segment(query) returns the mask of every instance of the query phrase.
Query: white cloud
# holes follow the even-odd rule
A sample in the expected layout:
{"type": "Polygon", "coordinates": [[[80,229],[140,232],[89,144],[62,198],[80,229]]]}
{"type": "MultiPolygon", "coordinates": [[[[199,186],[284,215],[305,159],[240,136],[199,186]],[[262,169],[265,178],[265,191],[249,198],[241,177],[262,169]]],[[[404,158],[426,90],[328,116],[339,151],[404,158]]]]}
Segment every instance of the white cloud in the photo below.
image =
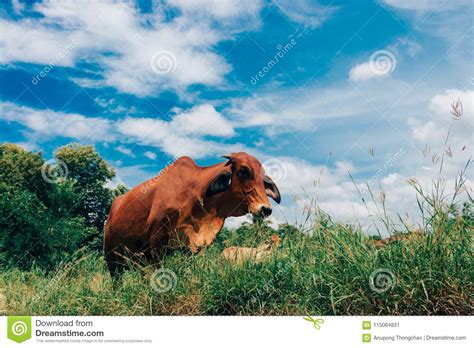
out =
{"type": "MultiPolygon", "coordinates": [[[[242,144],[223,144],[216,141],[205,140],[205,136],[222,137],[234,135],[234,130],[230,122],[226,119],[209,104],[200,105],[180,112],[173,116],[170,122],[155,118],[138,118],[128,117],[124,119],[113,121],[104,118],[88,117],[82,115],[51,111],[46,109],[41,110],[6,102],[0,104],[0,119],[21,124],[33,132],[34,136],[41,136],[46,138],[63,137],[97,142],[112,141],[137,142],[144,145],[154,146],[173,156],[187,155],[200,158],[216,154],[220,154],[244,148],[242,144]]],[[[132,150],[120,144],[114,149],[128,156],[134,156],[132,150]]],[[[153,155],[147,154],[149,158],[153,159],[153,155]]]]}
{"type": "Polygon", "coordinates": [[[474,95],[474,90],[463,90],[450,89],[441,94],[438,94],[432,97],[429,103],[429,113],[418,118],[409,118],[408,123],[411,128],[411,134],[413,139],[420,144],[428,146],[428,159],[445,154],[444,167],[447,178],[454,177],[458,171],[472,156],[474,141],[473,137],[474,131],[474,109],[473,105],[474,95]],[[453,119],[451,112],[451,105],[459,100],[462,104],[463,115],[459,118],[453,119]]]}
{"type": "Polygon", "coordinates": [[[169,123],[160,120],[148,118],[128,118],[122,121],[117,124],[119,132],[129,137],[129,141],[136,141],[144,145],[154,146],[159,148],[163,151],[173,156],[180,156],[187,155],[198,158],[204,157],[221,152],[226,152],[225,147],[217,142],[203,140],[203,139],[183,133],[175,133],[176,130],[169,125],[169,123]]]}
{"type": "Polygon", "coordinates": [[[448,42],[449,46],[447,47],[446,56],[455,63],[458,72],[471,68],[472,54],[472,45],[465,43],[472,42],[473,38],[472,25],[472,13],[474,10],[474,3],[470,0],[449,1],[447,0],[422,0],[418,1],[402,0],[384,0],[380,2],[383,5],[388,5],[392,10],[396,11],[395,15],[398,16],[408,17],[412,21],[414,30],[439,38],[441,38],[448,42]]]}
{"type": "MultiPolygon", "coordinates": [[[[398,219],[398,214],[403,217],[406,224],[415,226],[421,222],[421,216],[416,199],[416,191],[407,183],[408,179],[416,177],[426,193],[434,192],[433,180],[437,180],[439,164],[428,173],[420,167],[411,169],[403,173],[394,171],[386,173],[375,182],[369,182],[372,194],[365,189],[367,183],[363,180],[356,180],[357,189],[348,174],[340,168],[348,166],[353,173],[358,169],[350,164],[339,164],[334,167],[313,165],[299,158],[277,158],[286,168],[287,175],[281,180],[277,184],[284,197],[283,206],[274,205],[274,217],[277,221],[293,223],[305,221],[307,213],[313,218],[320,208],[335,221],[352,224],[358,223],[363,226],[365,231],[375,234],[378,227],[382,234],[388,234],[381,220],[387,215],[393,224],[404,230],[398,219]],[[381,198],[384,197],[386,210],[384,211],[381,198]]],[[[456,171],[464,166],[451,158],[445,158],[442,180],[446,183],[444,193],[448,198],[454,191],[456,171]]],[[[474,188],[471,181],[467,180],[465,188],[472,194],[474,188]]],[[[458,198],[457,202],[468,199],[465,194],[461,194],[458,198]]]]}
{"type": "Polygon", "coordinates": [[[115,148],[116,151],[121,152],[121,153],[131,157],[136,157],[131,149],[124,146],[122,145],[120,145],[115,148]]]}
{"type": "MultiPolygon", "coordinates": [[[[276,182],[284,196],[283,206],[274,206],[275,217],[281,222],[304,221],[305,214],[309,211],[315,214],[314,205],[316,204],[337,221],[352,223],[356,221],[365,226],[371,225],[371,233],[375,233],[375,226],[381,227],[380,219],[384,213],[381,200],[382,194],[379,187],[379,182],[382,188],[388,215],[396,225],[399,213],[409,224],[415,225],[421,221],[421,214],[417,205],[415,191],[406,181],[415,176],[426,192],[430,193],[434,191],[433,180],[441,179],[445,184],[444,194],[449,196],[454,190],[456,175],[466,164],[472,154],[474,127],[474,116],[473,109],[474,91],[449,90],[428,97],[424,95],[410,101],[405,105],[418,105],[415,109],[409,106],[406,113],[420,116],[409,120],[413,140],[421,145],[418,149],[403,142],[405,150],[388,166],[375,162],[373,167],[363,169],[363,179],[358,179],[360,168],[352,163],[338,161],[332,166],[316,165],[297,158],[283,157],[276,158],[285,169],[280,171],[286,174],[276,182]],[[451,104],[459,99],[463,102],[463,116],[457,120],[452,120],[451,104]],[[440,160],[433,162],[432,157],[436,154],[441,157],[444,153],[443,171],[439,175],[440,160]],[[429,153],[424,159],[420,149],[426,144],[430,147],[429,153]],[[347,171],[356,176],[357,189],[349,176],[347,171]],[[366,188],[366,181],[370,184],[374,199],[369,193],[366,188]],[[444,142],[450,128],[450,137],[446,147],[444,142]],[[452,151],[452,157],[444,152],[448,146],[452,151]],[[419,108],[424,103],[426,108],[419,108]]],[[[472,194],[474,188],[472,184],[472,169],[467,174],[466,190],[472,194]]],[[[344,101],[354,107],[352,100],[347,94],[339,92],[345,96],[344,101]]],[[[385,86],[382,93],[387,94],[387,89],[393,91],[398,89],[385,86]]],[[[461,195],[458,202],[466,199],[466,195],[461,195]]],[[[353,112],[357,114],[357,103],[353,112]]],[[[380,103],[383,109],[385,103],[380,103]]]]}
{"type": "Polygon", "coordinates": [[[168,3],[173,6],[180,8],[183,12],[192,14],[199,13],[205,16],[211,16],[219,20],[227,20],[238,17],[251,18],[255,18],[258,14],[262,6],[262,0],[211,0],[199,1],[177,0],[169,0],[168,3]]]}
{"type": "Polygon", "coordinates": [[[21,147],[27,151],[29,151],[31,152],[40,150],[39,146],[36,143],[32,142],[16,142],[15,144],[21,147]]]}
{"type": "Polygon", "coordinates": [[[436,146],[440,146],[444,145],[445,139],[450,128],[450,142],[455,142],[459,146],[469,145],[472,140],[472,136],[474,129],[474,109],[473,111],[474,90],[461,90],[451,89],[446,91],[442,94],[438,94],[432,97],[429,103],[428,108],[430,112],[429,117],[411,118],[407,121],[412,128],[412,137],[416,140],[422,142],[428,142],[432,145],[436,146]],[[462,103],[463,114],[460,118],[456,118],[451,114],[452,108],[452,104],[458,101],[462,103]]]}
{"type": "Polygon", "coordinates": [[[50,137],[68,137],[82,140],[97,141],[109,141],[114,139],[113,130],[113,125],[110,121],[100,118],[87,117],[77,114],[69,114],[47,110],[40,110],[14,104],[8,102],[0,103],[0,118],[6,121],[19,123],[33,131],[38,135],[50,137]]]}
{"type": "MultiPolygon", "coordinates": [[[[88,11],[83,11],[76,2],[46,1],[35,8],[46,17],[14,21],[0,20],[0,45],[5,48],[0,51],[0,63],[23,61],[48,65],[70,42],[75,41],[72,48],[59,64],[63,66],[72,66],[84,61],[95,63],[101,68],[98,80],[76,79],[77,83],[90,87],[113,86],[120,91],[143,95],[154,95],[164,89],[183,89],[193,84],[220,85],[231,67],[215,50],[215,45],[224,40],[231,39],[236,31],[242,30],[237,24],[243,18],[247,23],[254,22],[261,6],[260,2],[222,1],[194,2],[173,0],[172,4],[183,11],[173,20],[165,20],[161,9],[145,15],[139,13],[131,3],[106,1],[91,2],[88,11]],[[172,52],[176,60],[175,67],[167,74],[155,74],[151,68],[150,60],[160,49],[172,52]]],[[[420,100],[427,100],[428,87],[420,93],[408,93],[405,84],[391,79],[377,79],[391,73],[374,74],[366,62],[353,67],[348,75],[353,82],[372,79],[370,88],[357,83],[357,91],[351,86],[331,86],[327,88],[304,88],[305,93],[285,90],[232,101],[232,106],[223,113],[232,117],[230,122],[210,105],[205,104],[177,113],[168,121],[152,118],[128,118],[114,122],[105,119],[40,110],[3,103],[0,118],[10,122],[19,122],[37,134],[48,137],[61,136],[97,141],[114,141],[118,139],[157,147],[171,155],[188,155],[199,158],[243,148],[241,144],[226,145],[217,141],[210,141],[205,137],[229,137],[235,134],[234,125],[278,131],[311,129],[320,120],[330,118],[343,118],[356,120],[359,116],[377,115],[374,106],[385,112],[396,102],[396,111],[412,117],[409,124],[415,142],[434,142],[442,149],[447,121],[454,123],[452,133],[459,151],[465,145],[472,145],[472,91],[448,91],[432,98],[428,107],[432,114],[429,119],[419,110],[420,100]],[[465,119],[451,122],[448,105],[459,97],[464,101],[465,119]]],[[[376,203],[363,204],[345,169],[355,172],[360,168],[350,163],[337,162],[334,167],[319,166],[294,158],[281,158],[287,169],[287,177],[277,184],[285,196],[296,196],[295,203],[275,208],[275,213],[299,210],[310,203],[310,197],[315,197],[322,208],[339,220],[351,222],[355,219],[367,219],[367,208],[371,214],[377,214],[376,203]]],[[[397,212],[416,211],[414,193],[404,181],[418,171],[423,171],[422,178],[428,179],[435,169],[426,170],[426,166],[415,166],[409,171],[397,168],[379,178],[387,190],[387,199],[391,209],[397,212]]],[[[288,7],[277,1],[282,12],[294,21],[312,27],[319,25],[326,17],[320,16],[321,5],[313,12],[304,1],[288,7]]],[[[141,166],[120,168],[119,173],[127,181],[136,181],[137,176],[146,180],[150,173],[141,166]]],[[[416,55],[420,49],[416,42],[403,42],[409,55],[416,55]]],[[[446,167],[452,173],[459,167],[456,159],[446,159],[446,167]]],[[[391,4],[397,3],[401,7],[409,7],[408,2],[389,0],[391,4]]],[[[157,154],[147,151],[143,155],[154,160],[157,154]]],[[[127,147],[120,145],[116,150],[131,153],[127,147]]],[[[473,150],[469,147],[462,155],[466,156],[473,150]]],[[[416,6],[426,8],[423,2],[416,6]]],[[[383,133],[382,137],[394,136],[383,133]]]]}
{"type": "MultiPolygon", "coordinates": [[[[37,25],[35,21],[29,19],[25,19],[20,21],[11,21],[0,18],[0,30],[2,34],[0,37],[0,45],[2,48],[0,55],[0,64],[3,64],[18,61],[44,65],[48,65],[56,60],[58,56],[74,39],[73,33],[64,31],[56,31],[45,26],[37,25]]],[[[74,55],[78,52],[75,49],[59,61],[57,65],[64,66],[73,66],[74,55]]]]}
{"type": "Polygon", "coordinates": [[[408,123],[412,129],[412,138],[417,141],[421,142],[426,143],[433,139],[437,139],[438,140],[443,138],[446,134],[445,128],[438,128],[434,122],[430,121],[423,123],[413,118],[408,119],[408,123]]]}
{"type": "MultiPolygon", "coordinates": [[[[225,221],[225,227],[231,229],[235,229],[239,227],[244,223],[248,224],[252,224],[252,215],[250,214],[246,214],[246,215],[238,217],[228,217],[225,221]]],[[[277,229],[280,224],[285,222],[284,220],[280,220],[275,217],[276,216],[272,215],[265,219],[266,220],[269,226],[275,229],[277,229]]]]}
{"type": "Polygon", "coordinates": [[[141,14],[131,2],[106,0],[87,2],[87,10],[84,10],[84,4],[79,1],[48,0],[37,4],[32,8],[41,15],[34,18],[24,18],[17,21],[0,19],[0,45],[2,49],[0,56],[0,63],[25,62],[47,65],[54,61],[61,66],[73,66],[82,61],[100,65],[99,78],[91,82],[84,79],[75,81],[92,87],[105,85],[114,87],[119,91],[143,96],[154,95],[162,90],[173,89],[179,92],[194,84],[216,86],[224,83],[224,76],[232,69],[225,59],[214,52],[215,45],[225,39],[231,38],[232,33],[243,29],[239,25],[239,18],[252,16],[257,17],[260,7],[259,2],[235,5],[233,1],[199,6],[199,12],[205,12],[207,16],[197,16],[196,11],[191,11],[192,4],[177,1],[173,2],[183,9],[183,14],[171,20],[165,18],[164,11],[170,6],[165,3],[158,3],[151,14],[141,14]],[[151,67],[169,63],[155,54],[164,51],[171,52],[173,67],[166,73],[155,73],[151,67]],[[235,25],[229,29],[217,30],[213,24],[213,17],[220,19],[235,18],[235,25]],[[74,43],[66,55],[58,61],[56,56],[74,43]]]}
{"type": "Polygon", "coordinates": [[[445,11],[456,8],[463,5],[469,4],[469,0],[459,0],[455,2],[447,0],[419,0],[415,1],[409,0],[384,0],[381,2],[390,6],[395,7],[402,9],[408,10],[431,11],[437,11],[435,12],[445,11]]]}
{"type": "Polygon", "coordinates": [[[474,115],[473,100],[474,102],[474,90],[468,90],[464,91],[455,89],[449,89],[443,94],[438,94],[434,96],[431,100],[429,105],[429,109],[440,117],[443,117],[452,111],[451,105],[459,99],[463,104],[463,111],[468,121],[472,122],[474,115]]]}
{"type": "Polygon", "coordinates": [[[323,22],[327,20],[337,10],[337,6],[327,5],[322,5],[315,1],[303,0],[295,0],[291,1],[285,0],[273,0],[273,2],[283,14],[293,21],[304,25],[310,28],[316,28],[321,26],[323,22]]]}
{"type": "Polygon", "coordinates": [[[270,125],[275,123],[275,114],[273,110],[271,110],[276,101],[273,95],[266,96],[254,96],[250,98],[237,98],[232,101],[232,106],[226,112],[231,115],[235,122],[242,126],[246,127],[263,126],[270,125]]]}
{"type": "Polygon", "coordinates": [[[72,77],[71,80],[72,81],[76,84],[82,87],[87,88],[99,88],[103,86],[104,86],[105,82],[103,79],[99,79],[81,78],[76,78],[72,77]]]}
{"type": "Polygon", "coordinates": [[[367,226],[371,225],[372,221],[369,215],[376,216],[380,213],[376,204],[369,199],[367,205],[363,204],[360,194],[348,175],[346,169],[356,171],[352,164],[339,162],[334,169],[323,165],[314,165],[300,159],[283,157],[279,157],[278,161],[284,166],[286,175],[276,182],[285,199],[284,206],[274,206],[274,214],[276,219],[281,222],[304,221],[307,214],[313,217],[317,212],[316,206],[339,222],[350,223],[358,222],[367,226]],[[287,201],[292,199],[292,203],[287,201]]]}
{"type": "Polygon", "coordinates": [[[350,122],[357,122],[358,118],[366,117],[372,114],[375,122],[383,113],[392,111],[403,115],[411,110],[416,109],[430,97],[432,92],[429,86],[413,94],[406,83],[393,79],[375,79],[369,84],[345,85],[331,85],[323,88],[318,86],[306,86],[300,89],[279,89],[263,94],[256,94],[250,97],[234,99],[229,107],[221,112],[241,127],[261,127],[270,134],[281,133],[292,131],[314,131],[316,126],[325,120],[341,118],[345,118],[350,122]]]}
{"type": "Polygon", "coordinates": [[[149,151],[146,151],[144,154],[144,156],[152,160],[156,160],[157,159],[157,155],[153,152],[149,151]]]}
{"type": "Polygon", "coordinates": [[[399,60],[405,56],[414,57],[422,51],[422,46],[417,42],[407,37],[398,37],[392,44],[388,45],[386,49],[378,50],[374,51],[370,56],[368,61],[357,65],[351,68],[349,74],[349,80],[354,82],[358,81],[362,81],[389,76],[396,68],[399,60]]]}
{"type": "Polygon", "coordinates": [[[388,72],[384,74],[377,74],[371,66],[370,63],[366,62],[355,66],[350,70],[349,75],[349,79],[352,81],[359,81],[368,80],[374,78],[378,78],[383,77],[383,76],[388,74],[388,72]]]}
{"type": "Polygon", "coordinates": [[[400,57],[406,54],[410,57],[414,57],[420,53],[424,49],[419,42],[413,40],[408,37],[400,37],[387,47],[389,51],[393,52],[396,56],[400,57]]]}
{"type": "Polygon", "coordinates": [[[378,78],[390,75],[395,69],[397,64],[397,60],[392,51],[388,50],[377,50],[372,53],[370,57],[368,62],[357,65],[350,70],[349,75],[349,79],[353,81],[370,80],[368,79],[378,78]]]}
{"type": "Polygon", "coordinates": [[[235,134],[233,127],[221,114],[217,112],[213,106],[208,104],[205,104],[194,107],[189,110],[179,114],[173,117],[171,124],[172,127],[179,131],[187,134],[200,135],[225,136],[231,136],[235,134]]]}
{"type": "Polygon", "coordinates": [[[349,80],[354,82],[359,81],[363,81],[378,78],[385,77],[391,74],[395,69],[397,65],[397,61],[406,54],[407,56],[413,57],[420,53],[422,49],[421,44],[406,37],[400,37],[391,44],[385,49],[372,52],[372,53],[368,61],[354,66],[349,72],[349,80]]]}
{"type": "Polygon", "coordinates": [[[159,147],[164,151],[174,156],[188,155],[199,158],[218,153],[224,152],[229,148],[238,145],[231,145],[227,146],[216,142],[202,139],[203,136],[229,136],[235,134],[231,124],[210,105],[206,104],[189,109],[177,114],[168,122],[152,118],[128,118],[118,122],[117,126],[119,131],[123,134],[145,145],[150,145],[159,147]]]}

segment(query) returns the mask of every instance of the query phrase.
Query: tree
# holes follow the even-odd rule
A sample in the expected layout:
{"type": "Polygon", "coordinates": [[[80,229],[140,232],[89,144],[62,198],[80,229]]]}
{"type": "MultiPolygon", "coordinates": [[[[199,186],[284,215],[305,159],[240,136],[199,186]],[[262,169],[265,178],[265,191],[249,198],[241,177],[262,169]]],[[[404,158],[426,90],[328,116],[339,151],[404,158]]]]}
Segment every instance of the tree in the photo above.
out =
{"type": "Polygon", "coordinates": [[[95,150],[91,145],[82,145],[77,143],[73,143],[56,149],[55,157],[60,164],[64,163],[67,169],[67,173],[66,180],[72,183],[74,192],[78,194],[75,210],[76,213],[84,218],[88,226],[93,227],[100,231],[102,230],[112,201],[115,196],[115,192],[105,186],[108,181],[115,177],[115,171],[95,150]]]}
{"type": "Polygon", "coordinates": [[[14,144],[5,143],[7,144],[0,144],[0,182],[5,184],[6,187],[18,189],[26,189],[39,195],[42,196],[49,190],[49,185],[42,177],[41,172],[44,162],[40,152],[35,154],[24,150],[23,148],[14,144]]]}
{"type": "Polygon", "coordinates": [[[126,188],[122,186],[112,190],[106,186],[107,181],[114,177],[116,171],[90,146],[71,144],[60,148],[55,152],[56,162],[45,162],[40,153],[31,153],[16,145],[10,144],[0,144],[0,266],[14,266],[27,269],[35,264],[46,270],[52,269],[61,262],[66,261],[80,250],[101,250],[103,226],[113,198],[125,192],[126,188]]]}

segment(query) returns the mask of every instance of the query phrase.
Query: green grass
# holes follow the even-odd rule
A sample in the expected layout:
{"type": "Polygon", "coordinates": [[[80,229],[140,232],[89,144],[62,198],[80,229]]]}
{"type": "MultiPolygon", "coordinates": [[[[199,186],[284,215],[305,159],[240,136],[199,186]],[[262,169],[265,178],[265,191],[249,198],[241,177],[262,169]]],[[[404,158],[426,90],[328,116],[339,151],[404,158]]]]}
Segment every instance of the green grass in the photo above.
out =
{"type": "Polygon", "coordinates": [[[382,249],[376,249],[369,238],[361,231],[333,223],[325,219],[319,221],[305,234],[290,225],[277,231],[283,242],[268,260],[258,263],[249,261],[239,266],[223,262],[219,257],[222,250],[228,245],[255,246],[268,239],[273,231],[262,223],[245,226],[233,231],[225,230],[220,233],[215,244],[195,256],[180,249],[164,259],[160,266],[176,273],[176,284],[169,292],[157,293],[150,284],[156,267],[127,270],[121,279],[113,283],[108,274],[102,254],[90,253],[48,272],[35,269],[28,271],[10,269],[0,273],[0,286],[6,298],[6,313],[11,314],[48,315],[310,315],[460,315],[472,315],[474,307],[473,298],[472,218],[439,214],[431,223],[431,231],[423,238],[395,242],[382,249]],[[394,276],[393,287],[381,293],[372,290],[369,283],[371,273],[379,269],[388,269],[394,276]]]}

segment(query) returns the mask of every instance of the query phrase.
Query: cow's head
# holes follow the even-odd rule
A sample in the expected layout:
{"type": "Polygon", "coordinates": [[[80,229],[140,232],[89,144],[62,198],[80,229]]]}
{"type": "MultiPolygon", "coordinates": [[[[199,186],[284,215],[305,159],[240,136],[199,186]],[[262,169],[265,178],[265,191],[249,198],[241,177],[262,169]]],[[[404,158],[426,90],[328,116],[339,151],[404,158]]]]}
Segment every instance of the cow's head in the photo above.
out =
{"type": "Polygon", "coordinates": [[[220,192],[226,192],[226,202],[223,204],[230,204],[229,213],[233,216],[240,216],[250,212],[254,215],[265,217],[269,216],[272,211],[272,207],[268,199],[269,196],[279,204],[281,199],[280,193],[276,185],[270,177],[265,174],[264,169],[260,162],[255,158],[243,152],[222,156],[228,160],[225,165],[226,169],[212,180],[205,195],[210,196],[220,192]]]}

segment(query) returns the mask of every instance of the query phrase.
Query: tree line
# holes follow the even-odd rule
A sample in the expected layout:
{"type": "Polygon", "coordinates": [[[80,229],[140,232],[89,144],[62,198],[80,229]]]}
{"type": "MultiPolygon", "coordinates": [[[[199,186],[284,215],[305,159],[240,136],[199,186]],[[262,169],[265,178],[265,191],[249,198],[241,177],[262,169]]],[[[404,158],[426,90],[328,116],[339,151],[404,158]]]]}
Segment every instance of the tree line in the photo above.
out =
{"type": "Polygon", "coordinates": [[[0,266],[27,269],[35,266],[47,271],[84,252],[101,251],[103,227],[113,199],[127,190],[122,184],[115,188],[110,188],[106,184],[115,177],[115,171],[97,152],[93,146],[73,143],[55,149],[53,160],[45,160],[40,152],[34,153],[14,144],[5,143],[0,145],[0,266]]]}

